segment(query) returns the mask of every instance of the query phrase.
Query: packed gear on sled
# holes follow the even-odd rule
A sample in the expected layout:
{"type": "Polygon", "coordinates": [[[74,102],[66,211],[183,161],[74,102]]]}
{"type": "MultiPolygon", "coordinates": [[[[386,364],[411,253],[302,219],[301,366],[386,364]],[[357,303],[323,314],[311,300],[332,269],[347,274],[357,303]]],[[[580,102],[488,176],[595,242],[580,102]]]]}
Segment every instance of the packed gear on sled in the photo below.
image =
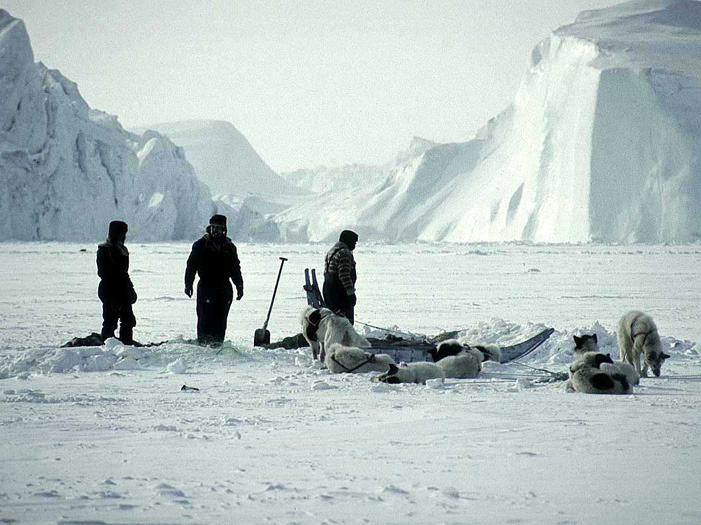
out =
{"type": "Polygon", "coordinates": [[[350,230],[343,230],[340,235],[338,242],[330,249],[325,258],[323,293],[327,307],[337,314],[344,315],[353,325],[354,321],[354,308],[356,304],[355,285],[357,279],[356,264],[353,255],[358,239],[358,234],[350,230]]]}
{"type": "Polygon", "coordinates": [[[98,296],[102,302],[103,324],[101,334],[103,340],[115,336],[115,331],[119,323],[121,341],[126,344],[133,344],[133,329],[136,324],[136,319],[133,312],[132,305],[137,301],[137,295],[128,273],[129,265],[129,252],[124,244],[129,225],[121,221],[112,221],[109,226],[109,232],[106,241],[98,246],[97,255],[97,272],[101,280],[98,289],[98,296]]]}
{"type": "Polygon", "coordinates": [[[236,245],[227,237],[226,216],[216,214],[210,220],[205,235],[194,243],[186,265],[185,278],[185,294],[192,297],[195,275],[199,275],[199,282],[197,288],[197,338],[199,343],[206,345],[224,343],[228,315],[233,298],[232,280],[236,288],[236,300],[243,298],[243,280],[236,245]]]}

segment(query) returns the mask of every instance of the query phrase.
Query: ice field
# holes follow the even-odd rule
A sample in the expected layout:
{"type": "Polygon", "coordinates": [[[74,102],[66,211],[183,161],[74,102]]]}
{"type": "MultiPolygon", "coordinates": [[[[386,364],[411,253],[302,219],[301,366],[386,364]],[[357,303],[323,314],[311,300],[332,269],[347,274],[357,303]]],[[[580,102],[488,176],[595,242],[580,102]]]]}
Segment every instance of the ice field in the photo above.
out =
{"type": "Polygon", "coordinates": [[[254,330],[263,325],[281,256],[287,257],[269,327],[273,340],[298,332],[304,267],[322,267],[326,245],[239,245],[246,296],[232,307],[227,336],[233,345],[220,354],[184,342],[195,337],[195,301],[183,294],[183,275],[190,244],[130,244],[131,274],[137,291],[135,339],[144,342],[170,340],[164,346],[140,350],[119,348],[59,349],[68,340],[100,329],[94,245],[49,243],[0,243],[0,264],[6,275],[0,307],[0,522],[214,523],[699,523],[701,516],[698,500],[701,422],[701,246],[638,246],[470,244],[359,245],[356,251],[358,274],[358,321],[432,336],[442,330],[460,330],[461,341],[512,344],[548,326],[557,332],[522,364],[489,365],[481,377],[431,386],[377,384],[367,375],[331,375],[312,363],[307,351],[251,349],[254,330]],[[573,357],[572,334],[597,332],[602,350],[616,356],[615,324],[630,309],[641,309],[654,316],[670,357],[658,378],[644,378],[631,396],[599,396],[565,393],[560,383],[544,382],[548,374],[528,367],[564,372],[573,357]],[[183,383],[201,390],[181,393],[183,383]]]}

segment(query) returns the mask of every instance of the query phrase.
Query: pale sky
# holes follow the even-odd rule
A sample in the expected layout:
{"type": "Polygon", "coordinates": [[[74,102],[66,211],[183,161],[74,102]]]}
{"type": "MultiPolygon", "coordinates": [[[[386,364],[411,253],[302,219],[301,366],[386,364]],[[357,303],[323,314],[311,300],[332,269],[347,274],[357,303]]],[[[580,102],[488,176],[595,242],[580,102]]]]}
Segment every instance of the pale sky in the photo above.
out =
{"type": "Polygon", "coordinates": [[[73,79],[90,106],[117,115],[125,128],[186,119],[214,119],[230,121],[243,133],[266,162],[276,171],[356,162],[382,164],[390,160],[416,136],[440,142],[464,141],[513,100],[535,44],[557,27],[573,22],[578,12],[620,3],[612,0],[308,0],[286,1],[244,0],[0,0],[0,7],[25,21],[37,60],[73,79]]]}

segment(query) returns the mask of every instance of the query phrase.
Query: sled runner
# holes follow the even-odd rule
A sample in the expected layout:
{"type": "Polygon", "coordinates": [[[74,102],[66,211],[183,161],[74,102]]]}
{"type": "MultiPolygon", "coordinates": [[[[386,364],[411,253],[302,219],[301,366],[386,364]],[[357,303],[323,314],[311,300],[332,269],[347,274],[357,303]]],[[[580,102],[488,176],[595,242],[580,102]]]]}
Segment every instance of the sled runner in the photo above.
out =
{"type": "MultiPolygon", "coordinates": [[[[380,353],[390,355],[396,363],[403,362],[432,361],[429,350],[434,349],[440,341],[455,337],[458,332],[450,332],[432,341],[405,339],[390,335],[385,339],[379,339],[367,338],[373,346],[365,350],[375,354],[380,353]]],[[[526,340],[513,345],[500,347],[501,353],[501,363],[506,363],[524,357],[532,352],[547,340],[554,331],[554,328],[548,328],[526,340]]],[[[315,269],[305,269],[305,283],[303,287],[306,293],[308,305],[317,308],[322,308],[325,304],[317,281],[315,269]]]]}

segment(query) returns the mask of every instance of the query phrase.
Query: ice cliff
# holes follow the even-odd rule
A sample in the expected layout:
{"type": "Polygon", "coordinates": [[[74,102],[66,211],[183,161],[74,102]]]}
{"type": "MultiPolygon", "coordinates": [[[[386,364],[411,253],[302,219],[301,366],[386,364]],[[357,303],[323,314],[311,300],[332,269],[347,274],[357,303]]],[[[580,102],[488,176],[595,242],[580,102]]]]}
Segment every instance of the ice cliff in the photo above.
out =
{"type": "Polygon", "coordinates": [[[139,136],[125,131],[115,117],[91,109],[81,96],[76,85],[58,72],[35,62],[29,38],[23,22],[0,10],[0,240],[95,240],[105,237],[109,220],[122,219],[130,223],[130,239],[163,240],[193,238],[200,234],[209,216],[216,210],[209,191],[195,176],[181,149],[156,131],[139,136]]]}
{"type": "Polygon", "coordinates": [[[690,0],[642,0],[581,14],[573,24],[560,28],[536,46],[514,102],[467,143],[438,145],[417,154],[392,168],[380,170],[375,185],[362,176],[363,183],[341,192],[322,191],[316,203],[304,202],[276,217],[284,236],[291,239],[330,240],[341,227],[355,227],[363,238],[393,241],[425,241],[640,242],[693,242],[701,239],[701,4],[690,0]]]}

